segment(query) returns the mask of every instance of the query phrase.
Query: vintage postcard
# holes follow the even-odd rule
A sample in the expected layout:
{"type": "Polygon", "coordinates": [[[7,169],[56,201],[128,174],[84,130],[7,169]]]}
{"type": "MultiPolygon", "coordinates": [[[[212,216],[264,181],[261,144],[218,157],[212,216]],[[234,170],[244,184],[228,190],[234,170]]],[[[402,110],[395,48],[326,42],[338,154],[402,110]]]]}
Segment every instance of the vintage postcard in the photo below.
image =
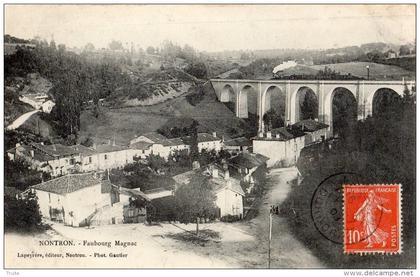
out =
{"type": "Polygon", "coordinates": [[[265,4],[4,4],[3,40],[4,166],[4,247],[3,268],[9,270],[32,269],[166,269],[185,268],[212,269],[329,269],[402,270],[409,275],[416,267],[416,8],[413,4],[265,4]]]}

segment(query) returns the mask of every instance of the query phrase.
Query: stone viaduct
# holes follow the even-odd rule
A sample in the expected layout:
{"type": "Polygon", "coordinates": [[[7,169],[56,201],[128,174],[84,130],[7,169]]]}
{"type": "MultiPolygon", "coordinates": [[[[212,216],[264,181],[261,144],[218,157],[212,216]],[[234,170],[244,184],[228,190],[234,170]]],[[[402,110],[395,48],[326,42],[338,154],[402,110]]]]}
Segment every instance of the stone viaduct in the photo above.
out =
{"type": "Polygon", "coordinates": [[[318,120],[329,125],[332,133],[332,115],[333,99],[337,88],[344,88],[351,92],[357,104],[357,116],[358,120],[362,120],[371,115],[372,115],[374,98],[377,94],[378,90],[386,88],[395,91],[398,95],[403,95],[405,88],[411,89],[415,85],[414,81],[390,81],[356,80],[254,80],[215,79],[210,80],[220,102],[234,102],[236,116],[242,118],[248,118],[248,94],[252,93],[257,100],[257,115],[259,119],[259,129],[262,130],[263,126],[263,115],[271,108],[277,109],[274,107],[270,107],[270,99],[267,95],[269,91],[279,91],[285,96],[285,114],[284,116],[286,124],[293,124],[299,121],[299,98],[298,93],[303,88],[308,88],[312,90],[318,99],[318,120]],[[279,88],[276,90],[272,90],[272,88],[279,88]]]}

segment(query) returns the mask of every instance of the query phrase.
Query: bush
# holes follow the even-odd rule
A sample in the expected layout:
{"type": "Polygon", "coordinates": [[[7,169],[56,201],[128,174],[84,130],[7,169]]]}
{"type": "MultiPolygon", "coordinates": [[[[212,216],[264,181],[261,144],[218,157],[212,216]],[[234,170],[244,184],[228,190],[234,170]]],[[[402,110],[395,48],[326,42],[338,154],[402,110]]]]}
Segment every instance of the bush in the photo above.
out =
{"type": "Polygon", "coordinates": [[[228,222],[230,223],[235,222],[241,220],[241,217],[237,215],[226,215],[220,218],[222,219],[219,219],[223,222],[228,222]]]}
{"type": "Polygon", "coordinates": [[[24,199],[17,199],[13,197],[7,196],[4,197],[4,219],[5,229],[16,229],[20,231],[29,231],[37,228],[41,226],[41,214],[39,210],[38,199],[35,193],[28,193],[28,196],[24,199]]]}

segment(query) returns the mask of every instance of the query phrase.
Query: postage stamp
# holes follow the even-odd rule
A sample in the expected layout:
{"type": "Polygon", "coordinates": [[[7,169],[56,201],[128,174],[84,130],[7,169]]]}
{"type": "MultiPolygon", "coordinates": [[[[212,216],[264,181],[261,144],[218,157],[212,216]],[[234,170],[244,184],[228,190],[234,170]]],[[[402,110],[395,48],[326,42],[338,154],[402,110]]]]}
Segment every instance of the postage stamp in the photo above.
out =
{"type": "Polygon", "coordinates": [[[344,229],[344,253],[349,254],[366,254],[371,253],[394,254],[401,253],[402,248],[401,207],[401,184],[354,185],[346,184],[343,188],[343,207],[344,229]]]}

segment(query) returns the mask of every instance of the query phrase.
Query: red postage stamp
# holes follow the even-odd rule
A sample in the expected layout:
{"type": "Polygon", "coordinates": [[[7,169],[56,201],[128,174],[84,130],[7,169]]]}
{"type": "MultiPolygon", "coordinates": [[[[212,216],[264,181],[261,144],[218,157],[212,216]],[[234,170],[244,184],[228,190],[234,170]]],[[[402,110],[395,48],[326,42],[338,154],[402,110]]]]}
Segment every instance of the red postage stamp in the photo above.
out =
{"type": "Polygon", "coordinates": [[[401,184],[349,185],[344,186],[344,208],[343,212],[344,218],[344,251],[346,254],[367,253],[388,253],[392,254],[401,253],[402,234],[401,233],[401,184]]]}

